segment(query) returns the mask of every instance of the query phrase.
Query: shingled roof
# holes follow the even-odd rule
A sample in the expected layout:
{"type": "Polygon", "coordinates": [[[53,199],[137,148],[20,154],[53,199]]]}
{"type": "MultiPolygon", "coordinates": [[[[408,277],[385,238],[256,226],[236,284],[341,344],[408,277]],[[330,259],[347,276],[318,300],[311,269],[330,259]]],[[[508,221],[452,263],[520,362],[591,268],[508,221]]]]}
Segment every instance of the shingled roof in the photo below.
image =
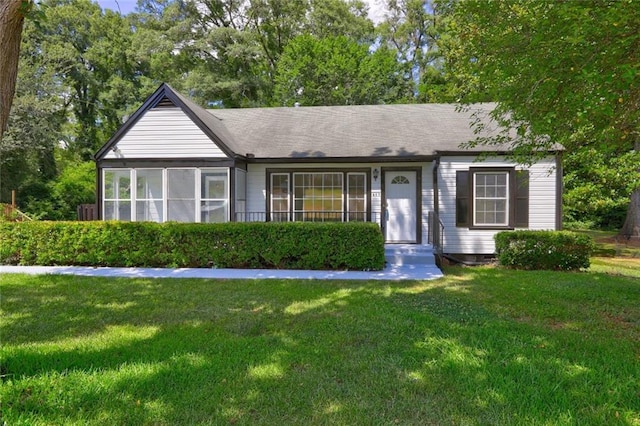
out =
{"type": "MultiPolygon", "coordinates": [[[[474,105],[470,112],[458,112],[454,104],[413,104],[405,105],[330,106],[314,107],[231,109],[208,110],[211,114],[220,119],[233,139],[233,144],[258,158],[315,158],[398,157],[402,158],[432,156],[439,152],[469,151],[461,148],[460,144],[474,140],[477,136],[471,126],[473,112],[479,112],[486,117],[495,105],[489,104],[474,105]]],[[[493,129],[482,136],[498,135],[497,125],[493,129]]],[[[481,147],[473,150],[481,151],[481,147]]]]}
{"type": "MultiPolygon", "coordinates": [[[[468,110],[460,112],[455,104],[413,104],[391,105],[338,106],[218,109],[206,110],[173,89],[164,83],[95,156],[99,159],[132,126],[147,109],[152,108],[165,98],[180,108],[228,155],[266,160],[318,160],[341,159],[417,160],[435,156],[440,153],[486,152],[487,147],[462,148],[461,144],[483,137],[497,136],[501,130],[497,124],[489,119],[489,114],[496,105],[489,103],[472,105],[468,110]],[[475,133],[470,123],[479,118],[486,124],[482,134],[475,133]]],[[[494,152],[508,149],[492,146],[494,152]]]]}

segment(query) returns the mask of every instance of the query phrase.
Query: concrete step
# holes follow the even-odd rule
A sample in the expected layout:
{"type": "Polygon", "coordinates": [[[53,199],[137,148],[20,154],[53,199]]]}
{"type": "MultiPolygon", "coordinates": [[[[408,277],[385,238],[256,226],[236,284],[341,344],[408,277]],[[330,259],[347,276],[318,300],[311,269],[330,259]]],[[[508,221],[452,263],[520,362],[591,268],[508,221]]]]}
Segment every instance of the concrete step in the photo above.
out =
{"type": "Polygon", "coordinates": [[[433,248],[429,245],[422,245],[402,244],[392,245],[385,245],[385,257],[389,265],[435,265],[435,257],[433,252],[433,248]]]}

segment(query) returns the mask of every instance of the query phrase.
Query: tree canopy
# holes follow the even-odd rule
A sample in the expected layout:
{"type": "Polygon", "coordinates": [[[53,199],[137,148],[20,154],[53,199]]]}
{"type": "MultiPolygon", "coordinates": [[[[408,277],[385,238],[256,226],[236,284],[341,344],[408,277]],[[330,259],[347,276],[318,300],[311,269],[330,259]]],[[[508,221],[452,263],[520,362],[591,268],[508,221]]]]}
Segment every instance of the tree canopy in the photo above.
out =
{"type": "Polygon", "coordinates": [[[72,197],[63,197],[61,188],[75,188],[73,180],[88,179],[86,161],[161,82],[167,82],[205,107],[248,107],[282,105],[320,105],[413,102],[460,102],[497,101],[495,116],[506,126],[518,128],[518,138],[510,141],[519,159],[526,161],[558,141],[565,146],[566,219],[590,221],[600,226],[620,226],[626,205],[630,207],[623,233],[640,233],[639,144],[640,102],[639,51],[640,3],[632,0],[574,2],[458,0],[385,0],[386,16],[376,25],[368,19],[366,3],[359,0],[139,0],[136,11],[126,16],[102,8],[90,0],[9,0],[1,3],[0,16],[3,42],[1,103],[3,117],[8,114],[6,82],[11,83],[6,52],[14,51],[25,22],[15,100],[0,147],[0,200],[6,200],[11,189],[17,189],[21,206],[38,217],[73,218],[72,203],[90,201],[86,191],[68,190],[72,197]]]}
{"type": "MultiPolygon", "coordinates": [[[[640,3],[629,0],[580,2],[548,2],[524,0],[500,1],[466,0],[455,4],[453,11],[454,29],[459,45],[450,55],[450,62],[458,74],[469,76],[468,81],[477,83],[472,95],[484,92],[499,104],[493,113],[502,123],[518,129],[518,137],[510,141],[521,158],[528,158],[558,142],[564,145],[569,156],[592,148],[608,163],[625,153],[628,162],[640,165],[637,153],[640,148],[640,48],[640,3]]],[[[632,223],[624,232],[640,234],[640,210],[632,210],[634,197],[638,197],[636,208],[640,209],[640,174],[633,175],[632,201],[627,217],[632,223]]]]}

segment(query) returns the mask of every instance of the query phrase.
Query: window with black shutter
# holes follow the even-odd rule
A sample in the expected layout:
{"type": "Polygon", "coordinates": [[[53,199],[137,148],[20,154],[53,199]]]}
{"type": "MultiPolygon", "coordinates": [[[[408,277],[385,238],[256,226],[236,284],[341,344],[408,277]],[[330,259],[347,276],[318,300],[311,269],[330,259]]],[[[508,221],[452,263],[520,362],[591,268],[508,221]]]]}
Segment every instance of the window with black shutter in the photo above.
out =
{"type": "Polygon", "coordinates": [[[529,224],[529,173],[526,169],[517,171],[513,168],[486,168],[478,167],[456,172],[456,226],[478,229],[502,229],[527,228],[529,224]]]}

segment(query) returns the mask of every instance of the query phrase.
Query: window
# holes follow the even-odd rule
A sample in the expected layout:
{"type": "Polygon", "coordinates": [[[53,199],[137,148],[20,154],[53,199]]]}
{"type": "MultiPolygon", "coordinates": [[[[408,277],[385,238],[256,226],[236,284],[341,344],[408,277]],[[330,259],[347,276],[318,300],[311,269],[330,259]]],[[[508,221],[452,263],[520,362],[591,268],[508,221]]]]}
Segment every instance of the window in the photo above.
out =
{"type": "Polygon", "coordinates": [[[474,192],[473,196],[474,204],[473,208],[474,214],[473,224],[477,226],[508,226],[508,210],[509,204],[508,195],[508,172],[477,172],[473,174],[474,183],[473,188],[474,192]]]}
{"type": "Polygon", "coordinates": [[[181,222],[196,222],[195,205],[195,169],[167,169],[167,220],[181,222]]]}
{"type": "Polygon", "coordinates": [[[201,170],[201,200],[200,204],[201,218],[201,222],[227,222],[228,212],[228,204],[227,196],[228,190],[227,186],[228,182],[226,170],[219,171],[217,170],[201,170]]]}
{"type": "Polygon", "coordinates": [[[366,179],[366,174],[362,173],[348,173],[347,178],[348,182],[347,187],[347,221],[366,221],[367,194],[366,179]]]}
{"type": "Polygon", "coordinates": [[[136,173],[136,221],[146,221],[163,222],[164,215],[163,212],[163,173],[162,169],[138,169],[136,173]]]}
{"type": "Polygon", "coordinates": [[[273,221],[368,221],[368,191],[367,182],[368,176],[367,172],[333,170],[329,171],[274,171],[267,171],[270,184],[270,192],[268,201],[269,213],[269,219],[273,221]]]}
{"type": "Polygon", "coordinates": [[[528,228],[529,192],[529,176],[528,171],[524,170],[517,171],[512,168],[472,168],[468,170],[461,170],[456,172],[456,226],[493,229],[518,228],[528,228]]]}
{"type": "Polygon", "coordinates": [[[103,198],[102,217],[106,220],[129,220],[163,222],[168,221],[191,222],[225,222],[229,220],[229,168],[141,168],[139,169],[104,169],[102,173],[103,185],[103,198]]]}
{"type": "Polygon", "coordinates": [[[401,175],[394,177],[391,182],[391,184],[410,184],[410,183],[407,177],[402,175],[401,175]]]}
{"type": "Polygon", "coordinates": [[[129,169],[123,170],[106,170],[104,174],[104,203],[103,207],[104,211],[104,220],[122,220],[127,221],[131,220],[131,172],[129,169]]]}
{"type": "Polygon", "coordinates": [[[289,193],[289,174],[275,173],[271,175],[271,203],[270,207],[271,215],[271,221],[278,222],[289,221],[289,215],[290,202],[289,193]]]}
{"type": "Polygon", "coordinates": [[[342,221],[343,201],[343,173],[294,173],[294,217],[296,221],[342,221]]]}

